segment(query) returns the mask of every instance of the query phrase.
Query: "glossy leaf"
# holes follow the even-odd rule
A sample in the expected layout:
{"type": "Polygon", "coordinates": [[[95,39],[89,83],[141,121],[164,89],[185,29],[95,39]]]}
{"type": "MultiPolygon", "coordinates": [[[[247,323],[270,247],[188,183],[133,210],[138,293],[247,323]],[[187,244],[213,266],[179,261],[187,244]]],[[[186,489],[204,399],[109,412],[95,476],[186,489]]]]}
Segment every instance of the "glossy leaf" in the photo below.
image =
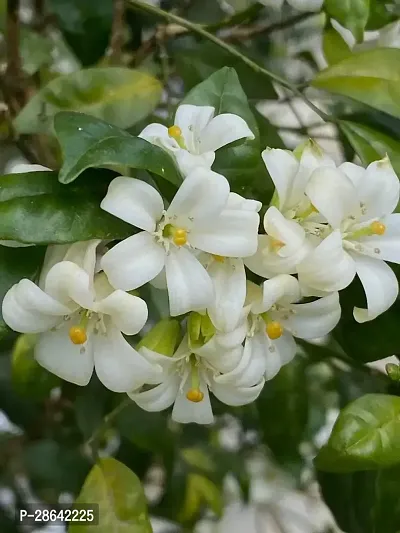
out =
{"type": "Polygon", "coordinates": [[[340,95],[351,98],[392,115],[400,118],[400,94],[399,90],[400,76],[400,50],[392,48],[376,48],[355,54],[328,68],[317,75],[312,82],[312,86],[340,95]]]}
{"type": "Polygon", "coordinates": [[[162,86],[157,79],[143,72],[125,68],[113,67],[82,70],[59,77],[51,81],[34,96],[29,101],[16,118],[14,124],[18,133],[50,133],[52,129],[53,118],[56,113],[63,110],[80,111],[108,121],[118,127],[126,128],[131,126],[151,113],[161,98],[162,86]]]}
{"type": "Polygon", "coordinates": [[[148,518],[146,502],[140,481],[136,475],[123,464],[113,458],[109,457],[101,459],[92,469],[87,477],[76,503],[80,504],[98,502],[100,512],[98,525],[79,525],[71,524],[68,533],[123,533],[151,533],[152,529],[148,518]]]}
{"type": "Polygon", "coordinates": [[[61,112],[55,117],[54,128],[63,152],[64,162],[59,175],[59,182],[64,183],[69,183],[76,179],[84,170],[90,167],[96,167],[112,165],[126,166],[138,169],[144,169],[154,173],[177,185],[182,181],[180,175],[172,159],[164,150],[107,123],[85,114],[69,112],[61,112]]]}
{"type": "MultiPolygon", "coordinates": [[[[38,273],[42,263],[45,251],[43,247],[30,247],[16,248],[0,245],[0,301],[2,301],[6,293],[12,285],[18,282],[23,278],[34,279],[38,273]]],[[[10,331],[4,323],[0,308],[0,340],[2,340],[10,331]]],[[[2,190],[0,186],[0,199],[2,190]]],[[[1,185],[1,177],[0,182],[1,185]]]]}
{"type": "Polygon", "coordinates": [[[352,32],[357,41],[360,42],[363,40],[364,30],[368,21],[370,6],[370,0],[343,0],[339,1],[335,0],[325,0],[324,7],[325,10],[328,15],[336,20],[352,32]]]}
{"type": "Polygon", "coordinates": [[[258,126],[248,104],[247,98],[242,88],[238,77],[234,69],[225,67],[211,75],[208,79],[198,85],[184,98],[183,103],[189,104],[214,106],[216,114],[227,113],[237,114],[245,120],[255,136],[254,140],[239,141],[216,151],[216,159],[212,169],[222,174],[230,181],[233,189],[240,193],[246,190],[247,194],[252,194],[253,183],[256,176],[260,173],[266,177],[265,182],[261,181],[264,191],[268,189],[268,180],[265,168],[260,157],[261,152],[258,126]]]}
{"type": "MultiPolygon", "coordinates": [[[[98,238],[103,239],[113,239],[124,238],[132,234],[132,227],[100,209],[100,203],[106,192],[106,187],[104,183],[94,183],[93,187],[67,187],[58,183],[56,173],[48,172],[12,174],[0,177],[0,240],[15,240],[23,243],[44,244],[54,243],[58,244],[98,238]]],[[[22,259],[28,252],[19,250],[22,259]]]]}
{"type": "Polygon", "coordinates": [[[354,401],[342,410],[335,424],[328,442],[320,451],[315,460],[317,468],[324,471],[333,472],[350,472],[390,467],[400,464],[400,454],[398,444],[400,440],[400,397],[380,394],[368,394],[354,401]]]}
{"type": "Polygon", "coordinates": [[[323,50],[325,58],[328,64],[331,65],[335,64],[350,56],[352,53],[349,46],[340,34],[333,27],[326,29],[323,35],[323,50]]]}
{"type": "Polygon", "coordinates": [[[363,163],[365,165],[382,158],[387,154],[389,157],[395,171],[400,177],[400,142],[386,134],[364,125],[348,121],[341,121],[339,125],[363,163]]]}

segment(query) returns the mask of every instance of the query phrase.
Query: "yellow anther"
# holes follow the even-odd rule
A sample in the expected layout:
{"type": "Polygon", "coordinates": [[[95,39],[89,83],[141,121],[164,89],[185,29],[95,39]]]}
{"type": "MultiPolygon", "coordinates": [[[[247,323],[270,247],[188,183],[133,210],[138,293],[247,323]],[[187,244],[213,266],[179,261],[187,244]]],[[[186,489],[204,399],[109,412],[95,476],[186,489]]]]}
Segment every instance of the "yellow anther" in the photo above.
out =
{"type": "Polygon", "coordinates": [[[270,321],[266,326],[266,332],[268,336],[271,340],[275,340],[281,337],[283,333],[284,330],[281,324],[277,321],[270,321]]]}
{"type": "Polygon", "coordinates": [[[272,237],[270,237],[270,245],[271,249],[275,252],[277,252],[286,244],[281,241],[272,237]]]}
{"type": "Polygon", "coordinates": [[[74,344],[79,345],[84,344],[87,340],[87,336],[86,331],[83,327],[77,326],[72,326],[69,331],[69,335],[70,339],[74,344]]]}
{"type": "Polygon", "coordinates": [[[212,254],[212,256],[214,259],[216,261],[220,263],[224,263],[225,261],[225,257],[223,256],[212,254]]]}
{"type": "Polygon", "coordinates": [[[176,125],[174,125],[168,128],[168,132],[169,136],[175,139],[177,139],[181,137],[182,135],[182,131],[180,127],[176,125]]]}
{"type": "Polygon", "coordinates": [[[182,246],[186,244],[187,242],[187,232],[184,228],[179,228],[174,231],[173,240],[174,244],[178,246],[182,246]]]}
{"type": "Polygon", "coordinates": [[[187,392],[186,397],[189,401],[196,403],[198,403],[202,401],[204,397],[204,394],[197,388],[192,388],[187,392]]]}
{"type": "Polygon", "coordinates": [[[371,222],[370,229],[373,235],[382,235],[385,233],[386,229],[386,227],[384,223],[377,221],[371,222]]]}

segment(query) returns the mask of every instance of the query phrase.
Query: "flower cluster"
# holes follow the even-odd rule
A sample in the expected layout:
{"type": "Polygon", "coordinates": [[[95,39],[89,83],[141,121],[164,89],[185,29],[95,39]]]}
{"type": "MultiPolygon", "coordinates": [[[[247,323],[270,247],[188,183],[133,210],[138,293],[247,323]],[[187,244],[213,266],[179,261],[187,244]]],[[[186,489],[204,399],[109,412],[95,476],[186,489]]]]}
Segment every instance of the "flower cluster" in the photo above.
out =
{"type": "Polygon", "coordinates": [[[341,313],[338,293],[358,275],[366,291],[367,309],[354,308],[354,318],[360,322],[371,320],[390,307],[398,295],[397,279],[385,261],[400,262],[400,215],[392,214],[399,200],[399,182],[387,158],[372,164],[366,169],[349,162],[338,167],[312,140],[293,152],[267,148],[261,155],[275,186],[275,193],[263,219],[263,229],[259,235],[261,202],[232,193],[227,178],[211,170],[217,150],[228,143],[255,136],[242,118],[231,114],[216,115],[212,107],[180,105],[171,128],[152,123],[139,136],[169,152],[183,175],[183,182],[168,206],[154,186],[138,179],[120,176],[113,180],[101,205],[104,210],[132,225],[132,236],[116,244],[97,240],[49,247],[38,285],[25,278],[10,289],[3,300],[3,318],[17,332],[38,334],[35,355],[41,365],[69,382],[86,386],[94,371],[108,389],[126,393],[144,410],[157,411],[173,406],[172,417],[179,422],[211,423],[213,419],[209,393],[231,406],[248,404],[257,398],[266,380],[273,378],[296,354],[295,338],[311,339],[327,335],[338,323],[341,313]],[[132,336],[140,332],[148,320],[147,304],[135,291],[149,282],[168,291],[170,316],[152,328],[134,349],[132,336]]]}

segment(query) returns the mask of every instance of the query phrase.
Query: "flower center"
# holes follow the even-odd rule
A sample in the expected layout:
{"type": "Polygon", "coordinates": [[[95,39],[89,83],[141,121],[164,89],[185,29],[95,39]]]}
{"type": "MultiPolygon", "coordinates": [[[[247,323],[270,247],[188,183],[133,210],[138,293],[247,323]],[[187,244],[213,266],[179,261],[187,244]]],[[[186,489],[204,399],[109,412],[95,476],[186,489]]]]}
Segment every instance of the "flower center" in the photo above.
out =
{"type": "Polygon", "coordinates": [[[87,336],[86,329],[90,314],[90,311],[85,311],[82,316],[80,323],[76,326],[72,326],[69,330],[69,337],[72,343],[76,345],[80,345],[84,344],[87,340],[87,336]]]}
{"type": "Polygon", "coordinates": [[[198,365],[196,359],[196,358],[193,354],[190,359],[191,369],[191,387],[187,393],[186,398],[190,401],[194,403],[198,403],[202,401],[204,397],[203,393],[200,389],[200,382],[198,365]]]}
{"type": "Polygon", "coordinates": [[[269,240],[270,245],[270,249],[274,252],[277,253],[281,248],[285,246],[285,243],[279,240],[272,237],[270,237],[270,242],[269,240]]]}
{"type": "Polygon", "coordinates": [[[385,224],[379,221],[374,221],[368,226],[360,229],[348,235],[349,239],[356,239],[362,237],[376,235],[381,236],[385,234],[386,228],[385,224]]]}
{"type": "Polygon", "coordinates": [[[174,125],[168,128],[168,134],[171,138],[175,139],[181,149],[186,149],[186,147],[181,128],[176,125],[174,125]]]}
{"type": "Polygon", "coordinates": [[[162,231],[162,236],[165,238],[172,239],[172,242],[177,246],[183,246],[188,243],[187,234],[187,230],[183,228],[176,227],[172,224],[168,223],[170,224],[166,224],[162,231]]]}

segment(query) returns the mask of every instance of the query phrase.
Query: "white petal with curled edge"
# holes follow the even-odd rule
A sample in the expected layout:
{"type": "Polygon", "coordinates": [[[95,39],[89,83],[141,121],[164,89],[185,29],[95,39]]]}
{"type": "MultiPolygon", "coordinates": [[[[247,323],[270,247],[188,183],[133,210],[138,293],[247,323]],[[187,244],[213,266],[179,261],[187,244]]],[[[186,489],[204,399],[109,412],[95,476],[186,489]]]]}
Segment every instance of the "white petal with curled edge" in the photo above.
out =
{"type": "Polygon", "coordinates": [[[364,177],[366,171],[364,167],[358,165],[350,162],[345,162],[337,168],[346,175],[350,180],[355,188],[358,189],[362,184],[364,177]]]}
{"type": "Polygon", "coordinates": [[[45,293],[30,280],[23,279],[6,293],[2,303],[2,310],[3,318],[7,325],[14,330],[23,333],[38,333],[47,331],[59,323],[62,316],[70,313],[69,309],[61,304],[45,293]]]}
{"type": "Polygon", "coordinates": [[[189,217],[193,218],[193,226],[212,217],[218,216],[226,204],[229,192],[229,184],[225,177],[210,170],[203,168],[197,168],[189,175],[188,175],[179,188],[167,210],[167,218],[173,219],[174,226],[179,227],[181,226],[186,227],[190,224],[189,217]]]}
{"type": "Polygon", "coordinates": [[[180,382],[180,378],[178,374],[171,374],[168,378],[159,385],[143,392],[136,392],[128,393],[128,395],[138,406],[147,411],[152,412],[161,411],[171,406],[174,402],[179,391],[180,382]]]}
{"type": "Polygon", "coordinates": [[[341,235],[339,231],[334,231],[327,237],[311,252],[307,256],[297,267],[299,282],[307,287],[328,292],[334,292],[343,289],[349,285],[355,276],[356,269],[354,261],[350,255],[343,248],[341,235]]]}
{"type": "Polygon", "coordinates": [[[110,320],[106,320],[106,335],[100,332],[96,335],[92,335],[95,369],[97,375],[102,383],[109,389],[115,392],[129,392],[136,389],[153,378],[154,374],[158,375],[158,368],[151,364],[125,340],[120,331],[110,323],[110,320]]]}
{"type": "Polygon", "coordinates": [[[217,218],[204,221],[196,225],[191,231],[189,237],[190,242],[194,247],[212,254],[230,257],[244,257],[253,255],[256,252],[258,244],[258,235],[259,217],[258,213],[251,211],[229,210],[224,210],[217,218]]]}
{"type": "Polygon", "coordinates": [[[247,312],[245,317],[242,312],[242,320],[234,330],[226,333],[222,333],[218,332],[216,335],[216,343],[224,349],[231,349],[237,346],[243,342],[247,332],[247,312]]]}
{"type": "Polygon", "coordinates": [[[400,213],[395,213],[389,215],[381,220],[386,229],[383,235],[375,235],[361,238],[357,241],[362,245],[362,249],[357,250],[360,254],[367,255],[382,260],[400,264],[400,213]]]}
{"type": "Polygon", "coordinates": [[[217,342],[213,341],[215,339],[215,335],[210,341],[200,348],[192,351],[197,355],[204,358],[211,367],[215,370],[222,373],[232,371],[239,363],[243,354],[243,347],[241,344],[229,349],[223,349],[217,342]]]}
{"type": "Polygon", "coordinates": [[[50,270],[56,263],[60,262],[64,259],[65,255],[70,247],[70,244],[64,244],[62,245],[50,245],[47,247],[43,264],[40,274],[39,282],[38,284],[40,288],[44,289],[46,276],[50,270]]]}
{"type": "Polygon", "coordinates": [[[291,186],[299,167],[299,162],[292,152],[285,150],[268,148],[262,152],[261,156],[275,186],[278,195],[279,203],[279,208],[283,208],[288,197],[291,186]]]}
{"type": "Polygon", "coordinates": [[[267,380],[272,379],[284,365],[290,362],[296,354],[297,348],[293,336],[285,331],[281,337],[273,341],[268,339],[269,345],[266,357],[266,371],[265,376],[267,380]]]}
{"type": "Polygon", "coordinates": [[[63,261],[53,266],[48,273],[45,282],[45,292],[61,303],[73,310],[79,306],[86,309],[92,309],[93,305],[94,293],[92,285],[92,278],[87,272],[75,264],[69,261],[63,261]]]}
{"type": "Polygon", "coordinates": [[[360,255],[352,254],[355,262],[357,272],[365,291],[367,302],[367,309],[355,307],[353,312],[355,320],[360,323],[366,322],[372,320],[391,307],[397,298],[399,289],[397,278],[389,266],[383,261],[360,255]]]}
{"type": "Polygon", "coordinates": [[[279,371],[282,365],[280,355],[274,347],[272,342],[263,330],[261,330],[252,337],[246,339],[245,346],[245,350],[247,349],[251,350],[253,357],[257,357],[259,360],[262,356],[264,360],[264,375],[267,380],[272,379],[279,371]]]}
{"type": "Polygon", "coordinates": [[[181,149],[174,154],[178,166],[184,176],[187,176],[197,168],[201,167],[205,169],[210,169],[215,159],[215,152],[206,152],[199,155],[191,153],[183,149],[181,149]]]}
{"type": "Polygon", "coordinates": [[[211,279],[207,272],[197,259],[188,249],[184,248],[177,249],[172,248],[166,258],[166,274],[171,316],[177,316],[190,311],[199,311],[207,308],[214,298],[214,291],[211,279]]]}
{"type": "Polygon", "coordinates": [[[332,331],[339,321],[341,314],[341,310],[338,293],[336,292],[329,295],[309,303],[292,305],[291,309],[295,313],[289,313],[287,319],[279,319],[285,329],[289,330],[295,337],[306,339],[312,339],[322,337],[332,331]]]}
{"type": "Polygon", "coordinates": [[[215,297],[213,302],[208,308],[208,313],[215,327],[219,330],[226,332],[233,330],[238,324],[241,317],[242,310],[246,296],[246,275],[242,259],[226,258],[222,263],[216,260],[212,262],[207,271],[213,282],[215,297]]]}
{"type": "Polygon", "coordinates": [[[289,257],[298,251],[303,245],[306,239],[306,235],[304,230],[296,221],[286,219],[276,207],[272,206],[266,212],[264,218],[264,227],[267,234],[284,245],[277,251],[277,255],[281,257],[289,257]]]}
{"type": "Polygon", "coordinates": [[[143,346],[137,351],[154,367],[154,374],[148,378],[148,384],[159,384],[166,380],[169,376],[171,367],[176,364],[176,360],[174,358],[163,355],[153,351],[143,346]]]}
{"type": "Polygon", "coordinates": [[[101,202],[100,207],[104,210],[120,219],[146,231],[152,232],[156,229],[156,224],[161,218],[164,207],[163,201],[160,195],[156,189],[144,181],[133,178],[120,176],[113,179],[110,184],[105,198],[101,202]]]}
{"type": "Polygon", "coordinates": [[[211,380],[211,391],[219,400],[227,405],[234,406],[239,406],[251,403],[257,399],[265,383],[264,378],[255,385],[250,387],[236,387],[228,384],[224,385],[219,383],[217,377],[213,380],[211,380]]]}
{"type": "MultiPolygon", "coordinates": [[[[92,375],[94,366],[93,355],[93,348],[91,335],[88,335],[88,339],[85,345],[77,345],[73,344],[69,337],[69,330],[72,324],[71,322],[66,322],[54,331],[49,331],[40,335],[35,348],[35,356],[39,364],[54,374],[67,381],[77,385],[84,386],[88,384],[92,375]]],[[[79,316],[76,320],[79,321],[79,316]]]]}
{"type": "Polygon", "coordinates": [[[112,248],[104,255],[101,261],[101,265],[109,280],[113,287],[125,290],[132,290],[143,285],[157,276],[163,268],[165,263],[165,251],[162,245],[156,243],[154,237],[146,232],[141,232],[137,234],[129,237],[112,248]]]}
{"type": "Polygon", "coordinates": [[[373,218],[379,218],[391,214],[395,209],[399,201],[400,184],[399,179],[395,173],[388,157],[382,160],[371,163],[367,168],[363,179],[358,190],[359,200],[365,204],[365,213],[360,220],[367,220],[373,218]]]}
{"type": "Polygon", "coordinates": [[[214,420],[209,395],[208,388],[204,380],[200,379],[200,389],[204,396],[201,402],[192,402],[185,396],[191,387],[190,382],[190,378],[188,378],[182,389],[178,391],[178,392],[172,413],[172,419],[180,423],[186,423],[211,424],[214,420]]]}
{"type": "Polygon", "coordinates": [[[116,290],[104,299],[95,303],[94,310],[98,313],[102,313],[110,315],[113,324],[121,331],[127,335],[135,335],[142,329],[146,322],[148,317],[148,311],[146,302],[138,297],[127,293],[121,290],[116,290]]]}
{"type": "Polygon", "coordinates": [[[96,250],[101,241],[100,239],[93,239],[95,240],[83,241],[74,243],[67,248],[63,261],[69,261],[74,263],[81,268],[88,274],[92,282],[94,276],[96,261],[96,250]]]}
{"type": "Polygon", "coordinates": [[[337,169],[325,167],[314,171],[311,176],[306,187],[306,193],[312,203],[325,218],[334,229],[339,229],[343,220],[355,212],[359,207],[357,200],[357,192],[351,181],[344,173],[337,169]]]}
{"type": "Polygon", "coordinates": [[[269,251],[271,238],[267,235],[258,235],[258,246],[257,251],[254,255],[244,258],[244,263],[247,268],[258,275],[264,278],[270,278],[279,273],[296,273],[296,263],[290,260],[288,265],[287,258],[281,258],[275,253],[269,251]]]}
{"type": "Polygon", "coordinates": [[[300,300],[301,294],[300,287],[297,279],[290,275],[282,274],[283,275],[278,275],[271,279],[267,280],[263,283],[263,297],[261,302],[254,303],[252,307],[252,312],[258,314],[269,311],[272,306],[278,302],[282,304],[286,304],[300,300]]]}
{"type": "Polygon", "coordinates": [[[213,118],[202,131],[199,146],[199,152],[215,151],[220,148],[235,141],[246,138],[254,140],[255,136],[248,126],[244,119],[235,114],[225,113],[224,114],[220,114],[213,118]]]}
{"type": "Polygon", "coordinates": [[[210,106],[197,106],[189,104],[184,104],[179,106],[176,112],[174,123],[177,126],[181,129],[187,150],[195,154],[199,154],[203,152],[200,148],[198,141],[201,137],[202,131],[214,116],[215,109],[210,106]]]}
{"type": "Polygon", "coordinates": [[[251,199],[247,199],[243,197],[236,193],[229,193],[227,204],[225,208],[229,210],[233,210],[235,209],[249,211],[259,212],[262,206],[262,203],[256,200],[251,199]]]}
{"type": "Polygon", "coordinates": [[[154,123],[145,127],[142,131],[138,136],[143,139],[166,150],[174,153],[180,150],[180,148],[176,140],[169,136],[168,129],[165,125],[154,123]]]}

